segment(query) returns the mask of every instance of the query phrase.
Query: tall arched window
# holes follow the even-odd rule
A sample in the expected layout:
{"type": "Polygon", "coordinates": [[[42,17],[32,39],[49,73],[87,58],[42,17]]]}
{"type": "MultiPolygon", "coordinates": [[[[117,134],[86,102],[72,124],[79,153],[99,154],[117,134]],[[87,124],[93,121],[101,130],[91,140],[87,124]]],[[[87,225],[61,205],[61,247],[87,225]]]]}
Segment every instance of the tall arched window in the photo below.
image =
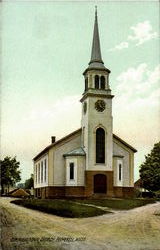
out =
{"type": "Polygon", "coordinates": [[[85,78],[85,91],[88,90],[88,78],[89,77],[85,78]]]}
{"type": "Polygon", "coordinates": [[[99,89],[99,76],[97,75],[95,75],[95,88],[98,89],[99,89]]]}
{"type": "Polygon", "coordinates": [[[105,89],[105,77],[103,76],[102,75],[100,81],[101,79],[101,89],[105,89]]]}
{"type": "Polygon", "coordinates": [[[100,128],[99,127],[96,131],[96,163],[105,163],[105,133],[104,129],[100,128]]]}

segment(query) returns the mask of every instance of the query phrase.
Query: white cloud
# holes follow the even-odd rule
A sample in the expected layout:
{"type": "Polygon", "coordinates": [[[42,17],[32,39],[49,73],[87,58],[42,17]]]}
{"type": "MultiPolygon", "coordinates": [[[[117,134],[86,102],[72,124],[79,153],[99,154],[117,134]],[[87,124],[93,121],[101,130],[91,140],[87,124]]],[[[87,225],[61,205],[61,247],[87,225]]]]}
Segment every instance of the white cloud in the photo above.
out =
{"type": "Polygon", "coordinates": [[[138,25],[133,26],[130,28],[133,32],[133,35],[129,35],[128,38],[128,40],[131,40],[136,42],[136,46],[143,44],[145,42],[158,37],[158,36],[157,32],[153,32],[153,29],[151,23],[150,25],[150,20],[149,22],[148,20],[143,22],[136,24],[138,25]]]}
{"type": "Polygon", "coordinates": [[[124,49],[128,48],[130,44],[129,43],[128,41],[136,42],[136,44],[134,45],[138,46],[152,39],[154,39],[158,37],[158,33],[153,31],[152,25],[151,24],[149,20],[146,20],[146,21],[139,23],[134,26],[131,26],[130,29],[131,30],[133,34],[128,36],[126,40],[117,45],[113,48],[109,49],[109,51],[121,50],[124,49]]]}
{"type": "Polygon", "coordinates": [[[108,51],[121,50],[127,48],[128,48],[128,42],[121,42],[121,43],[117,45],[113,48],[108,51]]]}
{"type": "MultiPolygon", "coordinates": [[[[144,63],[139,65],[135,68],[129,68],[118,76],[116,80],[116,90],[114,91],[115,97],[113,101],[114,133],[118,135],[126,140],[138,150],[135,161],[135,167],[140,165],[144,160],[144,154],[148,154],[153,146],[160,138],[160,132],[159,128],[160,120],[160,92],[159,88],[160,72],[160,65],[156,66],[153,70],[150,70],[147,64],[144,63]]],[[[137,177],[138,175],[138,167],[137,169],[137,177]]]]}
{"type": "Polygon", "coordinates": [[[121,73],[117,78],[116,89],[114,92],[115,95],[113,108],[114,118],[115,132],[120,130],[120,135],[125,138],[128,138],[131,143],[133,141],[134,146],[135,142],[140,143],[143,145],[149,146],[157,140],[160,135],[159,128],[160,119],[159,115],[160,111],[160,92],[159,88],[160,72],[160,65],[156,66],[152,71],[148,69],[148,65],[144,63],[135,68],[129,68],[124,72],[121,73]]]}
{"type": "Polygon", "coordinates": [[[124,95],[126,95],[126,99],[142,97],[144,98],[149,95],[155,90],[158,88],[158,82],[160,78],[160,65],[156,66],[152,71],[149,70],[147,64],[143,63],[144,64],[140,64],[137,68],[128,68],[127,71],[121,73],[117,78],[117,86],[116,90],[117,94],[124,95]]]}

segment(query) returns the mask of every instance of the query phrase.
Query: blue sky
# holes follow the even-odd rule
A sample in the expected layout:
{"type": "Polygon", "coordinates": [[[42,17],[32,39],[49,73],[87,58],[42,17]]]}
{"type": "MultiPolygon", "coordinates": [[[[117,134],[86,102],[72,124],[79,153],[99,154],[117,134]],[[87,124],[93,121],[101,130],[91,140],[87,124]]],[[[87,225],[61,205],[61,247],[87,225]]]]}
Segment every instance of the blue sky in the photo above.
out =
{"type": "Polygon", "coordinates": [[[80,127],[81,111],[80,99],[84,88],[83,72],[87,66],[90,58],[94,18],[94,7],[97,3],[102,56],[105,66],[111,70],[110,81],[112,92],[115,96],[113,100],[114,133],[124,139],[138,150],[135,159],[135,179],[138,179],[138,167],[144,160],[144,155],[148,153],[159,138],[160,109],[159,88],[159,13],[158,2],[145,1],[141,2],[115,2],[111,1],[105,2],[53,2],[5,1],[1,3],[2,23],[2,95],[1,102],[2,106],[1,133],[2,157],[7,155],[16,156],[21,163],[22,180],[28,178],[33,171],[32,157],[50,143],[50,137],[55,134],[58,139],[80,127]]]}

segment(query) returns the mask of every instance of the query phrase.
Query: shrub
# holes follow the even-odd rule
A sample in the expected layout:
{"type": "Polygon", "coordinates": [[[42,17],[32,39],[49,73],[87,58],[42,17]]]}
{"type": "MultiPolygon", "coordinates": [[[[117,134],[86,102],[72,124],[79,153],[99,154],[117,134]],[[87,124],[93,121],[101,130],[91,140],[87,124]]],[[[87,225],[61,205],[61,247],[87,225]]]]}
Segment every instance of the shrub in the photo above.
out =
{"type": "Polygon", "coordinates": [[[155,196],[156,195],[152,192],[142,192],[142,197],[145,198],[154,198],[155,196]]]}
{"type": "Polygon", "coordinates": [[[142,192],[140,190],[136,189],[134,191],[134,196],[135,198],[139,198],[142,197],[142,192]]]}
{"type": "Polygon", "coordinates": [[[155,194],[156,198],[160,198],[160,190],[158,191],[156,191],[155,194]]]}

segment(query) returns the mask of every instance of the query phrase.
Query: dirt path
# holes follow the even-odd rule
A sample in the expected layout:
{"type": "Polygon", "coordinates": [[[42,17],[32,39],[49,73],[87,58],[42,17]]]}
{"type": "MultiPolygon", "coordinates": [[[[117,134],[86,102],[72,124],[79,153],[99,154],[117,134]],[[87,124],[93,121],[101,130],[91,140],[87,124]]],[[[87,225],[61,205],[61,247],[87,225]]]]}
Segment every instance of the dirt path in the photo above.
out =
{"type": "Polygon", "coordinates": [[[1,227],[2,249],[7,250],[18,249],[48,249],[46,250],[55,249],[68,249],[74,250],[74,249],[109,250],[160,250],[160,216],[156,216],[155,214],[160,212],[160,203],[152,204],[127,211],[118,211],[113,214],[108,214],[96,217],[79,219],[69,219],[47,214],[18,206],[10,203],[11,199],[9,198],[0,198],[1,218],[1,227]]]}

